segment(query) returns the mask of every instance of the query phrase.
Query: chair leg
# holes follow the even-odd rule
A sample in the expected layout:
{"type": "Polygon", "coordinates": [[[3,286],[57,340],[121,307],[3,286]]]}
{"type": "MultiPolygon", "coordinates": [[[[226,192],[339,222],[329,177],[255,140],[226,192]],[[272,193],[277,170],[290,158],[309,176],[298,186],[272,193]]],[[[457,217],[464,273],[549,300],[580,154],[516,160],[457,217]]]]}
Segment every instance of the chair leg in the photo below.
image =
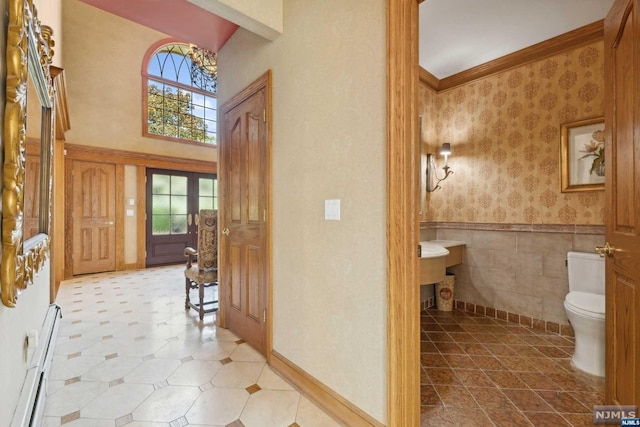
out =
{"type": "Polygon", "coordinates": [[[190,298],[189,294],[190,290],[190,279],[186,278],[185,279],[185,291],[186,295],[185,300],[185,310],[189,310],[190,306],[190,298]]]}
{"type": "Polygon", "coordinates": [[[200,301],[199,310],[199,316],[200,320],[203,320],[204,314],[204,283],[200,283],[198,284],[199,290],[199,303],[200,301]]]}

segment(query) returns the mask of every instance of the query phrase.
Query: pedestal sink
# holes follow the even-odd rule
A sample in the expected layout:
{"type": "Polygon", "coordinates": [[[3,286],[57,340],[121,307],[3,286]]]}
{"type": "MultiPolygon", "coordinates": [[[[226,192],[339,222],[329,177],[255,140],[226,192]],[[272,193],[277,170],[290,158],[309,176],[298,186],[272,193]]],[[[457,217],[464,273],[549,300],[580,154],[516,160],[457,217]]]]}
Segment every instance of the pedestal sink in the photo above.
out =
{"type": "Polygon", "coordinates": [[[446,273],[446,257],[450,252],[444,247],[438,244],[429,241],[420,242],[421,253],[420,260],[420,285],[441,282],[445,277],[446,273]]]}

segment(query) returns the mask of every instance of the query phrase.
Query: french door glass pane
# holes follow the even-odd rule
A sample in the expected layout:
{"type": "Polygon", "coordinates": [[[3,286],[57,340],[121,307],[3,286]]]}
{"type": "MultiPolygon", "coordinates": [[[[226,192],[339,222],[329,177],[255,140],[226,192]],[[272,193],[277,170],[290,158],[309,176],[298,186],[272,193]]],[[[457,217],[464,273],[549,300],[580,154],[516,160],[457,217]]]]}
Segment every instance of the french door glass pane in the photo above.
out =
{"type": "Polygon", "coordinates": [[[164,175],[154,174],[152,182],[152,194],[170,194],[170,176],[164,175]]]}
{"type": "Polygon", "coordinates": [[[171,194],[176,195],[188,195],[188,178],[184,176],[171,176],[171,194]]]}
{"type": "Polygon", "coordinates": [[[199,178],[199,209],[217,209],[217,180],[209,178],[199,178]]]}
{"type": "Polygon", "coordinates": [[[170,203],[171,197],[168,195],[155,195],[154,193],[152,202],[153,206],[152,210],[152,214],[155,215],[170,214],[170,203]]]}
{"type": "Polygon", "coordinates": [[[213,200],[212,198],[204,197],[200,197],[199,200],[199,209],[213,209],[213,200]]]}
{"type": "Polygon", "coordinates": [[[188,181],[187,177],[156,174],[152,174],[152,234],[157,235],[184,234],[187,233],[188,196],[188,181]]]}
{"type": "Polygon", "coordinates": [[[187,196],[177,195],[171,195],[171,214],[181,214],[185,215],[188,213],[187,200],[187,196]]]}
{"type": "Polygon", "coordinates": [[[152,214],[152,233],[155,235],[166,235],[170,234],[170,229],[169,225],[170,219],[170,215],[160,215],[152,214]]]}
{"type": "Polygon", "coordinates": [[[171,234],[187,234],[187,215],[171,215],[171,234]]]}
{"type": "Polygon", "coordinates": [[[214,181],[213,179],[203,178],[199,178],[199,193],[202,197],[204,195],[209,196],[213,196],[213,190],[214,184],[213,186],[214,181]]]}

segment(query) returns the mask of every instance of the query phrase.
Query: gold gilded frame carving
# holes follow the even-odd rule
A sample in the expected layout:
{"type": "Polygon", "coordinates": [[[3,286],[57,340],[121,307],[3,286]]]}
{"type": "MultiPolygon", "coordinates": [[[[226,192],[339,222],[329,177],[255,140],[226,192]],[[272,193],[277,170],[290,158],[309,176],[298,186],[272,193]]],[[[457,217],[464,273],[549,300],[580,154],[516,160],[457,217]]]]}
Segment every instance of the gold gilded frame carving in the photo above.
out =
{"type": "Polygon", "coordinates": [[[2,205],[2,259],[0,268],[1,292],[2,303],[9,307],[15,307],[20,292],[33,282],[34,277],[49,256],[50,246],[49,230],[50,224],[51,170],[53,126],[53,87],[49,68],[53,54],[52,29],[39,23],[32,0],[8,0],[8,21],[6,55],[6,99],[4,123],[4,151],[2,205]],[[24,241],[24,211],[27,90],[29,74],[32,77],[42,108],[41,159],[39,234],[24,241]]]}

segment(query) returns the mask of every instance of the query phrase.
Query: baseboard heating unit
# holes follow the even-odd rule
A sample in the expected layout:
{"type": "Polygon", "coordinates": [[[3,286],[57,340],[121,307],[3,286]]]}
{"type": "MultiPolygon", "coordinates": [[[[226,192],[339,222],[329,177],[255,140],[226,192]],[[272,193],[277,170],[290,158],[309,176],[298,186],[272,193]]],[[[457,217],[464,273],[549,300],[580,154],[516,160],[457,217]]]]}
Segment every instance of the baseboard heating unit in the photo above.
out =
{"type": "Polygon", "coordinates": [[[29,367],[12,422],[10,427],[38,427],[42,425],[47,393],[47,382],[52,362],[62,308],[52,303],[47,312],[40,335],[40,339],[34,353],[29,367]]]}

